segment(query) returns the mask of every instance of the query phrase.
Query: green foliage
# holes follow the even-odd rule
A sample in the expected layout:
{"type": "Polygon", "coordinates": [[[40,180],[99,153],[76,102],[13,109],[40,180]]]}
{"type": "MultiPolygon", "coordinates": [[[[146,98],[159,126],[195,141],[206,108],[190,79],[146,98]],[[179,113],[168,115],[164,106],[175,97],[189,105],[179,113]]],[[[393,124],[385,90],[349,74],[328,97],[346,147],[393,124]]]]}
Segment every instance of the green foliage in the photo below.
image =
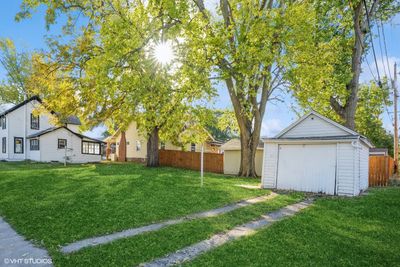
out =
{"type": "MultiPolygon", "coordinates": [[[[186,1],[112,1],[102,2],[79,0],[66,2],[57,0],[49,1],[33,1],[25,0],[18,18],[25,18],[40,4],[46,4],[47,10],[46,23],[50,26],[56,22],[57,14],[62,13],[68,16],[70,21],[76,19],[77,12],[83,14],[88,21],[86,27],[77,29],[67,23],[66,33],[71,33],[71,41],[64,43],[57,39],[51,39],[49,43],[51,50],[47,57],[42,58],[35,66],[37,71],[36,78],[45,84],[36,91],[44,96],[46,105],[65,114],[78,113],[87,128],[103,122],[112,130],[116,125],[124,130],[133,119],[138,122],[139,129],[147,136],[157,127],[161,135],[177,137],[181,131],[196,133],[187,129],[191,127],[200,128],[201,122],[195,111],[195,102],[200,99],[206,100],[213,92],[208,77],[209,70],[203,65],[199,67],[193,64],[196,60],[198,52],[187,44],[182,37],[183,33],[181,26],[188,18],[186,1]],[[176,60],[166,65],[161,65],[153,55],[155,46],[167,40],[172,43],[176,55],[176,60]],[[49,74],[54,79],[46,79],[49,74]],[[195,126],[195,122],[200,124],[195,126]]],[[[202,134],[189,136],[184,136],[180,139],[199,139],[202,134]]]]}
{"type": "Polygon", "coordinates": [[[235,115],[233,110],[229,109],[224,109],[220,110],[212,110],[211,119],[207,122],[206,127],[210,134],[217,140],[225,142],[233,138],[238,138],[239,134],[239,129],[235,115]]]}
{"type": "Polygon", "coordinates": [[[23,101],[25,96],[29,96],[29,92],[27,84],[27,80],[31,73],[31,54],[24,52],[17,52],[16,48],[12,40],[8,39],[0,39],[0,63],[6,72],[6,77],[0,83],[0,103],[11,103],[16,104],[23,101]]]}
{"type": "MultiPolygon", "coordinates": [[[[301,27],[302,31],[297,38],[290,38],[296,41],[288,43],[286,47],[287,53],[285,60],[287,68],[286,78],[290,83],[290,87],[295,97],[303,108],[312,108],[327,116],[344,122],[350,126],[352,119],[352,106],[357,107],[357,95],[361,63],[370,49],[371,31],[368,24],[364,5],[362,0],[354,1],[344,1],[309,1],[308,20],[303,24],[297,24],[289,15],[288,20],[292,25],[289,29],[288,34],[292,34],[290,29],[301,27]],[[356,27],[360,32],[356,34],[356,27]],[[361,46],[357,47],[361,42],[361,46]]],[[[377,1],[373,0],[366,0],[372,27],[380,21],[386,21],[399,11],[400,3],[394,0],[377,1]]]]}
{"type": "Polygon", "coordinates": [[[360,86],[359,95],[359,103],[356,115],[356,129],[359,133],[365,135],[377,148],[389,148],[389,153],[393,156],[393,135],[389,133],[384,129],[382,121],[382,115],[385,111],[385,105],[390,105],[391,103],[389,99],[389,88],[386,86],[382,88],[378,87],[375,83],[371,82],[370,84],[364,84],[360,86]]]}

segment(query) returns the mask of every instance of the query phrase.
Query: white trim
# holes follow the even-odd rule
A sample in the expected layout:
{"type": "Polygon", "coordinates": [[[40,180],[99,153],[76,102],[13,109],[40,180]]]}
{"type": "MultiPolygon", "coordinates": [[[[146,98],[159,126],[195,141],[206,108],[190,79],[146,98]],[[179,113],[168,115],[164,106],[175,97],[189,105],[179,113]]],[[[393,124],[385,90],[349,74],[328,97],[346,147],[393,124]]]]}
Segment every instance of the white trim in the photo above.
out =
{"type": "Polygon", "coordinates": [[[356,132],[334,121],[333,121],[326,117],[320,114],[315,111],[311,111],[293,123],[291,124],[275,136],[274,138],[279,138],[299,124],[311,115],[314,115],[323,120],[343,130],[352,135],[361,135],[356,132]]]}
{"type": "Polygon", "coordinates": [[[310,139],[264,139],[264,143],[285,144],[299,144],[318,143],[323,143],[321,144],[328,143],[350,143],[355,140],[357,140],[357,138],[351,139],[334,139],[328,140],[314,139],[316,140],[310,139]]]}

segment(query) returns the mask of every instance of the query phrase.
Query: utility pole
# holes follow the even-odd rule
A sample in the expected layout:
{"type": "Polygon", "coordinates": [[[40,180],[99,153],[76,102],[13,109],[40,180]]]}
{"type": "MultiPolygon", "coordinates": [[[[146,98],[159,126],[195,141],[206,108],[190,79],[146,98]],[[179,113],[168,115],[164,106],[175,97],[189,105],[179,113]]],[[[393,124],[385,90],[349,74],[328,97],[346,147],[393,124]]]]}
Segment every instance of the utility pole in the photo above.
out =
{"type": "Polygon", "coordinates": [[[394,143],[394,173],[396,173],[397,175],[398,169],[398,143],[399,139],[398,130],[398,117],[397,104],[398,100],[397,81],[397,66],[395,62],[394,67],[394,77],[391,82],[392,82],[392,86],[394,94],[394,143]]]}

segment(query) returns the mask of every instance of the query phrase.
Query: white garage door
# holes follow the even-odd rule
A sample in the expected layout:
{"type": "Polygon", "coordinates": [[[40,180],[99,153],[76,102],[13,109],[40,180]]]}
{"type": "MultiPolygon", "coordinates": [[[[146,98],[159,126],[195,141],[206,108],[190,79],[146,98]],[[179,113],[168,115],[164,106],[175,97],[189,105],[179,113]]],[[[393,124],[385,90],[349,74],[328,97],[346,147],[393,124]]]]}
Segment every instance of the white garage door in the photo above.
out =
{"type": "Polygon", "coordinates": [[[310,192],[319,192],[333,195],[335,191],[336,161],[336,145],[279,145],[279,152],[278,173],[277,182],[277,189],[286,189],[310,192]]]}

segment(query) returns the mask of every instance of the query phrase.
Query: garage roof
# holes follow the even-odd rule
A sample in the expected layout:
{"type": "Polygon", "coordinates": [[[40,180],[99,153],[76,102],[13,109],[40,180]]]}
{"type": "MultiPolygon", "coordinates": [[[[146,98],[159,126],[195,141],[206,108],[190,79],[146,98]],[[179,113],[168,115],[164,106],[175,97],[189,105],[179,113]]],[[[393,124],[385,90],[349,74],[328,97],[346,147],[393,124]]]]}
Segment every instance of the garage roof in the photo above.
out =
{"type": "Polygon", "coordinates": [[[368,146],[373,148],[373,146],[366,137],[320,114],[315,111],[311,111],[290,125],[274,137],[272,138],[262,138],[263,141],[277,142],[278,141],[306,141],[306,140],[313,141],[323,140],[327,141],[354,140],[360,140],[368,146]],[[311,120],[306,121],[311,115],[311,120]],[[314,120],[314,117],[319,118],[319,120],[314,120]],[[303,130],[299,134],[299,128],[303,130]],[[323,129],[323,131],[319,131],[319,127],[323,129]]]}
{"type": "MultiPolygon", "coordinates": [[[[236,139],[232,139],[222,145],[221,148],[222,150],[227,151],[241,150],[241,144],[240,139],[234,138],[236,139]]],[[[263,149],[263,145],[262,141],[260,141],[257,149],[263,149]]]]}

